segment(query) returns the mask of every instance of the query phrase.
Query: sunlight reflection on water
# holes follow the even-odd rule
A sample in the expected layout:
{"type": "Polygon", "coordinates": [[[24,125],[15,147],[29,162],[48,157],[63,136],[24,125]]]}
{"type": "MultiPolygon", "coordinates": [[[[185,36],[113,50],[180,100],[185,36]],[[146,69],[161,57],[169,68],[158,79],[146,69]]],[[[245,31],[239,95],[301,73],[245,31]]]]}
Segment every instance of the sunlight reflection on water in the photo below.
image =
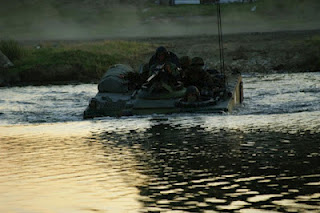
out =
{"type": "Polygon", "coordinates": [[[319,212],[320,170],[320,133],[319,86],[319,75],[272,75],[264,77],[245,77],[246,103],[232,115],[205,115],[193,114],[157,115],[117,118],[103,118],[87,121],[81,121],[81,114],[90,98],[96,91],[96,85],[84,85],[57,87],[2,88],[1,92],[6,92],[0,99],[1,122],[0,133],[0,212],[160,212],[172,211],[183,212],[230,211],[250,213],[255,212],[319,212]],[[302,84],[302,79],[307,83],[293,87],[296,83],[302,84]],[[284,83],[286,87],[278,87],[284,83]]]}
{"type": "MultiPolygon", "coordinates": [[[[319,183],[320,171],[317,165],[319,161],[319,123],[315,122],[308,126],[301,126],[296,122],[307,115],[296,113],[289,118],[290,122],[265,122],[265,118],[257,121],[256,116],[247,115],[231,116],[165,116],[95,120],[91,121],[4,127],[0,127],[1,149],[0,178],[0,212],[16,211],[20,209],[31,211],[90,211],[142,212],[175,210],[186,211],[206,211],[204,210],[250,212],[250,208],[283,211],[291,210],[298,211],[319,211],[319,183]]],[[[320,116],[319,112],[311,112],[308,117],[320,116]]]]}

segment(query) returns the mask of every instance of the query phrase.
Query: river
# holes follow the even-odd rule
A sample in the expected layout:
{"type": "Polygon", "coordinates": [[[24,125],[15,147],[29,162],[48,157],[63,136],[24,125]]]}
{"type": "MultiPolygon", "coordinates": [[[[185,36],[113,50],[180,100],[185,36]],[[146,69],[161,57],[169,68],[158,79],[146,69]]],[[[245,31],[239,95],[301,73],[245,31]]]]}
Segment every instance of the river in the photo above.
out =
{"type": "Polygon", "coordinates": [[[190,114],[156,115],[82,120],[82,114],[90,98],[97,93],[97,85],[92,84],[57,86],[37,86],[0,88],[0,212],[222,212],[320,212],[320,73],[301,73],[295,74],[244,75],[245,102],[231,114],[216,115],[212,114],[190,114]]]}

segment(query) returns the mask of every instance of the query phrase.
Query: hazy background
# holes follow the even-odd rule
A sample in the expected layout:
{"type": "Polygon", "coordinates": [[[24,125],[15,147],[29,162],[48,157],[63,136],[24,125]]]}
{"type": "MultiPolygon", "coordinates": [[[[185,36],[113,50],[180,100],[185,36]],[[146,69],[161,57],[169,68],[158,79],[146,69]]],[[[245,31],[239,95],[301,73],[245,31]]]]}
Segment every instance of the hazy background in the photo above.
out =
{"type": "MultiPolygon", "coordinates": [[[[153,0],[142,0],[138,1],[126,0],[0,0],[0,39],[82,39],[108,38],[115,37],[145,37],[183,35],[216,34],[216,6],[210,5],[160,6],[155,4],[153,0]]],[[[277,31],[282,30],[299,30],[320,29],[320,2],[316,0],[259,0],[254,3],[235,3],[222,5],[223,25],[224,33],[277,31]]]]}

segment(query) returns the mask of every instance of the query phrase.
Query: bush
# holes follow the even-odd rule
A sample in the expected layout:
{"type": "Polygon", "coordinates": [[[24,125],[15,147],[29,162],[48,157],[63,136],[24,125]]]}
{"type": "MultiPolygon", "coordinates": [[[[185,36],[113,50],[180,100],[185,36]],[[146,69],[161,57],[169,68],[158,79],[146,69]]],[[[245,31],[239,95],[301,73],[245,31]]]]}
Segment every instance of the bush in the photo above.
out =
{"type": "Polygon", "coordinates": [[[16,41],[12,40],[1,40],[0,43],[0,49],[3,53],[4,54],[12,61],[19,60],[24,56],[26,52],[24,48],[16,41]]]}
{"type": "Polygon", "coordinates": [[[310,64],[311,70],[316,71],[320,70],[320,36],[314,36],[308,43],[308,52],[307,50],[308,56],[308,61],[310,64]]]}
{"type": "Polygon", "coordinates": [[[302,68],[299,70],[319,71],[320,69],[320,39],[319,35],[314,37],[306,40],[302,43],[298,45],[298,47],[296,51],[299,52],[299,56],[300,56],[297,61],[298,68],[302,68]]]}

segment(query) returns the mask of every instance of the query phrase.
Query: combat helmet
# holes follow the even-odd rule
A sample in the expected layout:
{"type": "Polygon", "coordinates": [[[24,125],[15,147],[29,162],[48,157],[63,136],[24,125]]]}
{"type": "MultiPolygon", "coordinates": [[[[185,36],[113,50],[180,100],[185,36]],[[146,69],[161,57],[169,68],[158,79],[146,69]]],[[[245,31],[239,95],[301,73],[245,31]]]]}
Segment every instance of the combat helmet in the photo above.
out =
{"type": "Polygon", "coordinates": [[[189,86],[186,91],[185,96],[185,100],[188,102],[195,102],[199,100],[200,98],[200,93],[199,89],[195,86],[189,86]]]}
{"type": "Polygon", "coordinates": [[[188,68],[191,64],[191,60],[189,56],[183,56],[179,59],[181,66],[181,68],[184,69],[188,68]]]}
{"type": "Polygon", "coordinates": [[[193,59],[192,57],[191,64],[193,66],[204,66],[204,60],[200,57],[194,57],[193,59]]]}
{"type": "Polygon", "coordinates": [[[157,56],[161,54],[163,54],[167,55],[168,53],[167,49],[165,47],[161,46],[156,49],[156,54],[157,56]]]}

